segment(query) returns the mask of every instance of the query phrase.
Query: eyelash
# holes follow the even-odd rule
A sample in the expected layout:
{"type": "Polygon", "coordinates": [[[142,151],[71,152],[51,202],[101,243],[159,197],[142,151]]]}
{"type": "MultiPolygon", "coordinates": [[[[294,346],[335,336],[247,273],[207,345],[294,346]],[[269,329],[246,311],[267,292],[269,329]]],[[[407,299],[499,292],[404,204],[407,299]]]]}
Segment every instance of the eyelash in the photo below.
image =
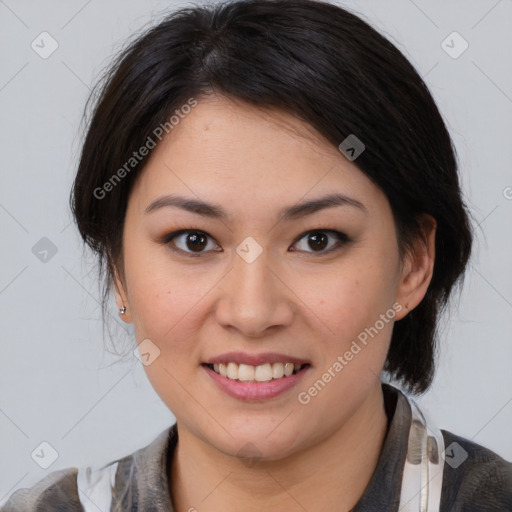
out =
{"type": "MultiPolygon", "coordinates": [[[[344,233],[333,229],[320,228],[318,229],[308,230],[300,235],[293,244],[294,245],[301,241],[305,236],[313,233],[334,234],[337,239],[337,243],[332,247],[330,249],[318,251],[297,251],[313,254],[317,254],[320,256],[328,254],[340,249],[346,244],[350,242],[350,238],[344,233]]],[[[173,252],[184,254],[190,257],[198,257],[212,251],[206,251],[195,253],[186,251],[172,246],[171,242],[177,237],[184,234],[193,233],[204,235],[213,240],[213,238],[205,232],[196,228],[190,227],[184,227],[180,229],[168,234],[163,237],[162,242],[163,244],[168,245],[173,252]]]]}

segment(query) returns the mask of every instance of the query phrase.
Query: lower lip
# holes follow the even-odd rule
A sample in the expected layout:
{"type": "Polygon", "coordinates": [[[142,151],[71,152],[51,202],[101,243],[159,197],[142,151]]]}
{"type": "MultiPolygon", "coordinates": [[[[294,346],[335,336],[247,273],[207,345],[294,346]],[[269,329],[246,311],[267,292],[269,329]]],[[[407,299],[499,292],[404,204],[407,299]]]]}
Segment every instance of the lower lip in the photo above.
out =
{"type": "Polygon", "coordinates": [[[243,382],[227,378],[217,373],[204,364],[202,367],[210,377],[219,387],[222,390],[232,397],[243,400],[250,401],[266,400],[277,396],[292,388],[300,381],[311,366],[306,366],[297,373],[290,376],[263,382],[243,382]]]}

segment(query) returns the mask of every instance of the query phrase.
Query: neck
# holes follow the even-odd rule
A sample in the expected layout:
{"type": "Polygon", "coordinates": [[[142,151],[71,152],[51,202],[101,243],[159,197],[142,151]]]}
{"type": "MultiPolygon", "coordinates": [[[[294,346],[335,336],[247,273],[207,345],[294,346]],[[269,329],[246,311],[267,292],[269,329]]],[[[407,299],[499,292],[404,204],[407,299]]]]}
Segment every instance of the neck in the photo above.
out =
{"type": "Polygon", "coordinates": [[[237,510],[258,511],[270,508],[276,511],[293,509],[349,511],[359,500],[369,482],[377,464],[386,433],[387,421],[380,381],[363,404],[340,428],[329,437],[301,452],[277,461],[260,461],[252,467],[245,466],[239,461],[214,450],[209,450],[189,431],[178,424],[178,443],[175,449],[169,479],[172,501],[176,512],[187,512],[201,507],[203,501],[211,512],[237,510]]]}

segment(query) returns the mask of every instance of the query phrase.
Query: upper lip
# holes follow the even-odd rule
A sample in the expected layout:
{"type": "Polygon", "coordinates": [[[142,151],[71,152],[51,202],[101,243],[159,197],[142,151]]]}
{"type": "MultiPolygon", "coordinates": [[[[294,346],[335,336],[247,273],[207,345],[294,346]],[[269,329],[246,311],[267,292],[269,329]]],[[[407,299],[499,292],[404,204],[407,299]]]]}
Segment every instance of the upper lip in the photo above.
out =
{"type": "Polygon", "coordinates": [[[267,363],[271,364],[280,362],[284,363],[288,362],[301,365],[310,364],[308,360],[296,357],[278,353],[264,353],[254,354],[239,352],[228,352],[208,359],[202,364],[216,364],[232,362],[239,364],[245,364],[254,366],[258,366],[267,363]]]}

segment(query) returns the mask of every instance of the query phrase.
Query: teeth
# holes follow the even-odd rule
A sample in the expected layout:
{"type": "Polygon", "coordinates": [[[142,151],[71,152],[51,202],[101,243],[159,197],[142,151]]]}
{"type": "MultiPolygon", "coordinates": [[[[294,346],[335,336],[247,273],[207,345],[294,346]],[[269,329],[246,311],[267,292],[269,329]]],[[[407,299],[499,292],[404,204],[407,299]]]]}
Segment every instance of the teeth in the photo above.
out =
{"type": "Polygon", "coordinates": [[[284,367],[283,363],[276,363],[272,365],[272,377],[277,379],[278,378],[282,378],[284,374],[284,367]]]}
{"type": "Polygon", "coordinates": [[[219,374],[230,379],[246,382],[254,381],[263,382],[281,378],[285,376],[290,376],[301,368],[301,364],[295,364],[288,362],[283,364],[282,362],[272,364],[268,363],[257,366],[243,364],[239,364],[232,362],[226,363],[217,363],[213,364],[214,371],[219,374]]]}
{"type": "Polygon", "coordinates": [[[237,380],[238,378],[238,364],[231,362],[227,364],[227,377],[230,379],[237,380]]]}
{"type": "Polygon", "coordinates": [[[252,366],[244,364],[239,364],[238,367],[237,378],[241,381],[251,381],[255,379],[255,368],[252,366]]]}

